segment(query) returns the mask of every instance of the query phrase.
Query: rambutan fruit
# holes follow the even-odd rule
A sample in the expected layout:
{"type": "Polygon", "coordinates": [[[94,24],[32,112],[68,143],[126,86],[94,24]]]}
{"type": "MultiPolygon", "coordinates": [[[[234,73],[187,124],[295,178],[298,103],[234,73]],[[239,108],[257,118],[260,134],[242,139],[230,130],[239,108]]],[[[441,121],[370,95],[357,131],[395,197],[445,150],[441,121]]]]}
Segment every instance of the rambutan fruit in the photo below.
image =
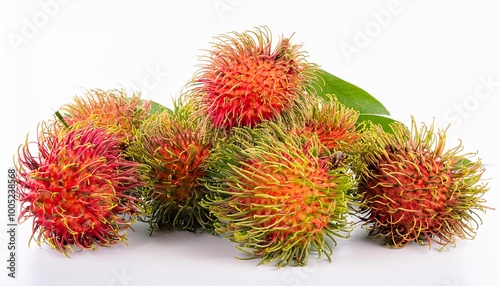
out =
{"type": "Polygon", "coordinates": [[[399,248],[413,242],[430,245],[433,241],[442,247],[456,244],[456,237],[463,239],[471,239],[475,237],[475,232],[481,220],[476,211],[485,211],[483,194],[489,189],[485,183],[480,181],[484,170],[479,159],[474,162],[469,159],[473,154],[461,154],[463,148],[461,144],[454,148],[446,150],[446,131],[440,129],[435,133],[433,124],[429,127],[423,125],[419,130],[413,118],[410,130],[401,123],[393,123],[391,127],[393,132],[389,135],[379,128],[375,128],[366,133],[365,139],[369,146],[370,151],[362,155],[367,168],[361,174],[358,190],[362,198],[360,213],[370,237],[382,237],[389,246],[399,248]]]}
{"type": "Polygon", "coordinates": [[[16,162],[17,169],[18,197],[21,205],[20,222],[32,219],[33,234],[30,241],[35,240],[39,246],[43,242],[68,256],[68,251],[73,252],[73,246],[82,249],[94,249],[98,246],[109,246],[121,241],[127,242],[124,230],[129,228],[141,211],[140,202],[136,195],[136,191],[142,184],[138,170],[138,164],[125,159],[121,147],[121,137],[101,127],[96,127],[91,124],[77,124],[70,128],[58,129],[57,124],[44,122],[39,126],[37,142],[21,144],[16,162]],[[34,156],[30,148],[33,144],[38,153],[34,156]]]}
{"type": "Polygon", "coordinates": [[[134,140],[133,130],[138,128],[149,114],[149,110],[151,106],[151,101],[145,101],[140,98],[140,94],[133,93],[129,95],[125,90],[121,89],[107,90],[94,89],[86,91],[85,96],[76,96],[73,101],[60,108],[59,113],[64,124],[71,126],[79,122],[90,122],[96,127],[103,127],[120,136],[125,145],[134,140]]]}
{"type": "Polygon", "coordinates": [[[205,179],[209,193],[202,203],[209,209],[216,219],[215,231],[233,242],[238,243],[238,248],[253,258],[261,258],[260,264],[275,262],[278,267],[285,266],[293,262],[297,265],[307,264],[310,253],[315,250],[320,258],[324,253],[329,260],[332,253],[331,241],[335,242],[335,237],[348,237],[352,226],[348,219],[349,201],[353,200],[352,189],[355,183],[352,176],[347,168],[333,166],[329,157],[322,157],[324,147],[316,137],[305,138],[296,136],[272,122],[264,122],[252,128],[248,127],[234,128],[231,136],[220,140],[208,160],[205,179]]]}
{"type": "Polygon", "coordinates": [[[146,206],[148,215],[143,220],[149,223],[152,231],[169,229],[195,231],[202,228],[209,228],[208,211],[200,206],[199,202],[206,192],[204,185],[200,182],[200,178],[204,176],[204,165],[214,141],[215,135],[209,121],[197,111],[196,105],[182,97],[175,103],[173,113],[166,111],[153,115],[145,121],[137,134],[137,139],[130,147],[127,153],[135,160],[149,166],[146,175],[149,187],[143,199],[146,206]]]}
{"type": "Polygon", "coordinates": [[[294,103],[302,98],[305,91],[311,90],[311,84],[316,77],[313,72],[317,69],[316,65],[309,63],[305,60],[305,53],[301,51],[301,45],[293,44],[290,38],[279,38],[277,43],[273,43],[271,32],[267,27],[258,27],[253,30],[246,31],[242,33],[235,32],[217,37],[212,50],[203,58],[205,62],[194,76],[193,83],[194,90],[193,94],[199,99],[200,107],[204,108],[215,126],[227,129],[236,126],[254,126],[263,120],[272,120],[278,115],[292,107],[294,103]]]}
{"type": "Polygon", "coordinates": [[[327,100],[319,97],[315,100],[311,100],[310,108],[302,108],[302,114],[295,116],[297,120],[287,118],[286,122],[292,122],[290,132],[301,136],[317,136],[320,142],[331,152],[339,151],[348,154],[353,154],[359,151],[356,147],[361,137],[361,134],[356,125],[359,116],[359,112],[345,106],[337,100],[335,96],[326,94],[327,100]]]}

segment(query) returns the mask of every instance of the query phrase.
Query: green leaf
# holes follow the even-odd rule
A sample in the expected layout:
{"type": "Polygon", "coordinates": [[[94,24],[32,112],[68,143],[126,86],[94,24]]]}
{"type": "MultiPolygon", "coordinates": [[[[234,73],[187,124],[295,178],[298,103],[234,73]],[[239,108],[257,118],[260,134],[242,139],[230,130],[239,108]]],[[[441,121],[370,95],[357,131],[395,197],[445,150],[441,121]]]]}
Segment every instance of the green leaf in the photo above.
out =
{"type": "Polygon", "coordinates": [[[325,71],[321,69],[315,74],[319,79],[315,90],[318,96],[324,97],[328,94],[335,95],[339,101],[346,106],[354,109],[363,114],[371,114],[390,115],[389,111],[385,108],[386,107],[366,91],[325,71]]]}
{"type": "Polygon", "coordinates": [[[470,165],[475,163],[470,160],[470,159],[462,157],[463,158],[459,158],[457,162],[452,166],[455,168],[470,168],[470,165]]]}
{"type": "Polygon", "coordinates": [[[377,125],[377,124],[381,126],[385,132],[389,133],[393,133],[393,132],[390,126],[391,123],[396,122],[396,120],[383,116],[379,115],[371,114],[360,114],[358,118],[357,123],[360,124],[365,121],[370,121],[374,124],[377,125]]]}
{"type": "Polygon", "coordinates": [[[160,113],[166,110],[168,110],[169,113],[172,113],[172,110],[165,106],[161,104],[154,101],[151,101],[151,106],[149,111],[149,115],[150,114],[160,113]]]}

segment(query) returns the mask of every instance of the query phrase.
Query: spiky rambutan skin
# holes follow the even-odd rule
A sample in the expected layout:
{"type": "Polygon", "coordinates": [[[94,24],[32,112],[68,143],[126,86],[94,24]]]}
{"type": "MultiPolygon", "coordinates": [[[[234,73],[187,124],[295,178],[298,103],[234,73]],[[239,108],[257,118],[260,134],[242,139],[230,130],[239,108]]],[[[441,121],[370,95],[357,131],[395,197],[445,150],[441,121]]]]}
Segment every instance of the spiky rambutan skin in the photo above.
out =
{"type": "Polygon", "coordinates": [[[79,122],[91,122],[96,127],[103,127],[120,136],[125,144],[125,146],[135,139],[132,132],[139,127],[149,114],[149,110],[151,106],[151,101],[145,101],[140,98],[140,94],[133,93],[129,95],[125,90],[121,89],[107,90],[94,89],[86,91],[85,95],[75,97],[73,101],[63,106],[59,111],[65,124],[71,126],[79,122]]]}
{"type": "Polygon", "coordinates": [[[348,237],[352,226],[347,217],[349,211],[348,202],[352,200],[351,188],[355,185],[348,169],[333,167],[329,158],[319,156],[323,147],[317,139],[313,137],[306,140],[290,134],[277,125],[265,122],[253,128],[235,128],[232,136],[220,140],[209,159],[206,178],[207,186],[210,191],[203,203],[217,219],[215,226],[216,232],[239,244],[239,248],[253,258],[260,258],[262,263],[275,262],[278,267],[285,266],[293,262],[298,265],[306,265],[311,251],[316,251],[319,257],[324,253],[329,260],[332,250],[329,240],[335,241],[334,237],[348,237]]]}
{"type": "Polygon", "coordinates": [[[445,130],[434,131],[433,124],[429,128],[424,125],[419,131],[413,118],[410,131],[402,123],[396,123],[391,126],[393,133],[388,134],[377,128],[370,134],[366,134],[371,150],[363,155],[367,167],[361,176],[358,190],[362,196],[361,214],[371,237],[384,237],[387,245],[397,248],[402,247],[411,242],[416,242],[429,245],[433,242],[438,243],[443,248],[449,245],[455,245],[456,237],[463,239],[471,239],[475,237],[475,230],[480,219],[476,212],[485,210],[483,195],[488,189],[487,185],[479,181],[484,170],[479,159],[475,163],[466,158],[472,154],[461,155],[462,145],[445,151],[445,130]]]}
{"type": "Polygon", "coordinates": [[[215,136],[213,132],[213,128],[205,118],[200,116],[193,102],[188,102],[182,97],[176,104],[172,113],[166,111],[152,116],[145,121],[137,135],[137,140],[132,144],[127,153],[133,158],[149,167],[146,174],[149,188],[143,199],[148,208],[149,215],[143,219],[149,223],[152,231],[169,229],[195,231],[205,228],[210,229],[210,222],[208,210],[200,206],[199,202],[206,193],[206,189],[200,179],[204,174],[204,164],[209,155],[215,136]]]}
{"type": "Polygon", "coordinates": [[[199,98],[200,104],[212,120],[215,126],[223,128],[230,128],[234,126],[254,126],[263,120],[271,120],[283,112],[291,108],[303,95],[305,90],[309,90],[314,76],[313,72],[317,67],[305,60],[305,53],[300,50],[301,45],[292,44],[290,38],[279,38],[277,43],[273,43],[271,32],[267,27],[260,27],[241,33],[233,33],[219,36],[216,40],[210,53],[204,58],[205,62],[193,79],[195,95],[199,98]]]}
{"type": "Polygon", "coordinates": [[[335,96],[331,95],[325,95],[328,99],[318,98],[315,100],[311,100],[311,107],[303,109],[303,114],[291,119],[287,118],[286,122],[293,122],[290,126],[290,132],[297,135],[306,137],[317,136],[319,140],[330,152],[341,151],[345,153],[352,154],[359,152],[358,143],[361,137],[361,133],[358,129],[356,124],[359,116],[359,112],[345,106],[337,100],[335,96]]]}
{"type": "Polygon", "coordinates": [[[143,185],[139,176],[138,164],[124,159],[121,147],[121,138],[105,129],[94,127],[89,124],[82,124],[69,129],[59,129],[54,123],[41,123],[36,142],[21,145],[16,163],[17,169],[18,193],[21,209],[19,220],[23,222],[32,218],[33,234],[30,240],[35,240],[39,246],[43,241],[58,251],[68,255],[68,251],[73,252],[73,246],[82,249],[94,249],[98,246],[109,246],[121,241],[126,241],[124,230],[128,229],[141,211],[140,203],[135,191],[143,185]],[[33,144],[38,153],[34,156],[30,148],[33,144]]]}

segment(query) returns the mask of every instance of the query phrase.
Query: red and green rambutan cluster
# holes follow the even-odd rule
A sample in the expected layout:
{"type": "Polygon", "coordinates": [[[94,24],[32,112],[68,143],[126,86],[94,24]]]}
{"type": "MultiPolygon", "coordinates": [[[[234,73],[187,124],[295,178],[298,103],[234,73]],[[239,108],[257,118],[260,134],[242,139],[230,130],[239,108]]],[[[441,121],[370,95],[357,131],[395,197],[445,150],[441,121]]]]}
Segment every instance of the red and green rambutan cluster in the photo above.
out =
{"type": "Polygon", "coordinates": [[[480,180],[484,170],[479,159],[471,162],[469,154],[461,155],[462,145],[445,151],[445,131],[423,126],[419,131],[414,120],[409,131],[402,123],[394,122],[388,131],[369,121],[361,120],[361,111],[345,106],[341,96],[321,91],[322,80],[318,66],[307,61],[301,45],[293,44],[290,38],[281,37],[274,43],[269,27],[258,27],[242,33],[232,33],[215,38],[213,46],[183,93],[174,103],[174,108],[152,112],[152,101],[143,101],[137,93],[128,94],[123,90],[91,90],[60,109],[56,119],[42,124],[35,143],[21,145],[17,159],[19,198],[22,206],[20,220],[33,219],[33,239],[39,244],[44,241],[65,254],[74,248],[91,249],[125,240],[124,232],[137,220],[148,223],[151,232],[165,230],[204,231],[227,238],[250,258],[261,259],[260,264],[273,263],[279,266],[307,264],[311,253],[331,259],[337,238],[348,238],[353,228],[361,222],[370,237],[382,237],[391,247],[402,247],[412,242],[454,245],[457,237],[462,239],[473,238],[480,219],[477,212],[485,210],[483,195],[489,188],[480,180]]]}
{"type": "Polygon", "coordinates": [[[142,103],[137,96],[128,97],[123,91],[116,90],[110,91],[90,90],[86,97],[76,97],[73,102],[66,105],[57,114],[57,119],[41,122],[36,142],[27,142],[20,147],[16,163],[17,168],[18,194],[21,205],[20,221],[33,220],[33,239],[40,245],[43,241],[66,255],[76,247],[82,249],[93,249],[99,246],[107,246],[126,240],[124,231],[132,225],[143,211],[142,200],[140,194],[145,184],[140,171],[141,165],[128,159],[124,151],[132,139],[131,135],[138,122],[142,122],[150,103],[142,103]]]}
{"type": "Polygon", "coordinates": [[[324,100],[316,96],[313,86],[316,82],[316,65],[308,63],[299,45],[292,44],[289,38],[281,38],[274,48],[268,28],[256,28],[255,30],[219,37],[206,61],[194,78],[188,98],[199,105],[202,112],[223,135],[216,142],[206,163],[204,180],[208,193],[202,203],[212,214],[215,232],[238,244],[241,250],[264,263],[274,262],[278,267],[293,264],[303,265],[307,263],[310,252],[324,253],[329,259],[332,252],[331,244],[335,237],[348,237],[352,224],[348,217],[355,195],[352,191],[356,183],[354,175],[345,159],[355,152],[354,144],[360,135],[356,127],[357,112],[342,105],[331,96],[324,100]]]}

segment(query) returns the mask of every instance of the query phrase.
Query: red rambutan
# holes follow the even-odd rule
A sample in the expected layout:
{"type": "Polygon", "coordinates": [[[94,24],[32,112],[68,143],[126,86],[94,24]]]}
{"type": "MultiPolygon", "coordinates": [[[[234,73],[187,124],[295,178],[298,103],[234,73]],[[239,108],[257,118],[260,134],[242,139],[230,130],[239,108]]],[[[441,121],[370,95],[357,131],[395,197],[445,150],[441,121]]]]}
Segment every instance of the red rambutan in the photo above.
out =
{"type": "Polygon", "coordinates": [[[459,154],[463,149],[461,145],[449,150],[445,151],[445,131],[440,130],[435,134],[433,125],[429,128],[423,126],[419,131],[413,118],[410,131],[401,123],[392,124],[393,133],[389,134],[376,127],[372,133],[368,132],[365,136],[371,151],[363,154],[367,169],[362,172],[358,190],[362,197],[361,213],[370,236],[385,238],[387,244],[393,247],[402,247],[411,242],[428,243],[435,242],[444,247],[449,244],[455,245],[456,237],[463,239],[475,238],[475,230],[478,226],[477,210],[484,211],[484,200],[481,196],[488,190],[487,185],[479,181],[484,170],[479,160],[474,162],[459,154]]]}
{"type": "Polygon", "coordinates": [[[21,206],[20,221],[33,220],[33,234],[30,240],[35,240],[39,246],[43,242],[47,243],[57,250],[67,255],[69,249],[72,253],[74,246],[81,249],[95,249],[98,245],[106,246],[126,240],[123,230],[129,228],[141,211],[139,200],[135,195],[135,190],[142,185],[138,171],[138,164],[125,159],[121,148],[121,137],[103,128],[95,127],[90,124],[83,124],[67,129],[60,129],[54,124],[41,123],[37,142],[21,145],[17,162],[18,195],[21,206]],[[38,155],[33,155],[29,147],[33,144],[38,151],[38,155]]]}

